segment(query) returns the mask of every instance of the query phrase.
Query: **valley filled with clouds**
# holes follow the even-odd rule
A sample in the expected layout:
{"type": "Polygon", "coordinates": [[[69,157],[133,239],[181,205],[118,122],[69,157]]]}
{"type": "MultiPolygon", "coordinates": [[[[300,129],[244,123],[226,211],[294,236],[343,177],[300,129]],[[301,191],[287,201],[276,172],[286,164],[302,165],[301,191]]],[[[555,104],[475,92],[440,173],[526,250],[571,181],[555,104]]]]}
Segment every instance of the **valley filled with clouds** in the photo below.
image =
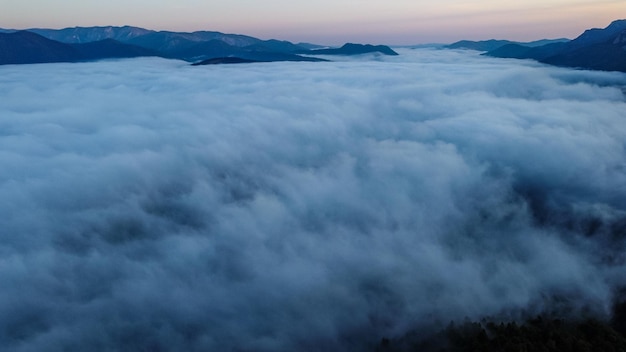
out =
{"type": "Polygon", "coordinates": [[[489,58],[467,51],[402,49],[399,57],[365,56],[324,63],[271,63],[193,67],[181,61],[150,58],[71,64],[0,66],[0,237],[0,349],[15,351],[61,350],[246,351],[366,350],[384,337],[397,336],[412,328],[437,329],[454,320],[492,316],[510,319],[549,311],[565,316],[587,314],[605,318],[626,284],[626,98],[626,74],[554,68],[528,61],[489,58]]]}

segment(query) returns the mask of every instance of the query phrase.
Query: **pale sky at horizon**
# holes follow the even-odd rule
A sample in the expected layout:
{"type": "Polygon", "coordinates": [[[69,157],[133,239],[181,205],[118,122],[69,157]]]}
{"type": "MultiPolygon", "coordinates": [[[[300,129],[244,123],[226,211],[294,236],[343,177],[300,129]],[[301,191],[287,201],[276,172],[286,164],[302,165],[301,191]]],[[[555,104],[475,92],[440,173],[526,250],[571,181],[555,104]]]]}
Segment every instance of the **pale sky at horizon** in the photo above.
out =
{"type": "Polygon", "coordinates": [[[490,39],[534,40],[543,38],[574,37],[589,28],[603,28],[616,19],[626,18],[626,0],[528,0],[523,2],[506,0],[441,0],[437,2],[412,0],[319,0],[315,2],[297,2],[285,0],[233,0],[221,3],[211,1],[189,0],[168,1],[164,0],[110,0],[105,2],[90,0],[0,0],[0,28],[61,28],[79,26],[129,25],[156,30],[186,31],[209,30],[250,35],[264,39],[272,38],[297,42],[304,41],[325,44],[338,44],[346,42],[365,42],[391,44],[413,44],[439,42],[451,42],[463,39],[490,39]]]}

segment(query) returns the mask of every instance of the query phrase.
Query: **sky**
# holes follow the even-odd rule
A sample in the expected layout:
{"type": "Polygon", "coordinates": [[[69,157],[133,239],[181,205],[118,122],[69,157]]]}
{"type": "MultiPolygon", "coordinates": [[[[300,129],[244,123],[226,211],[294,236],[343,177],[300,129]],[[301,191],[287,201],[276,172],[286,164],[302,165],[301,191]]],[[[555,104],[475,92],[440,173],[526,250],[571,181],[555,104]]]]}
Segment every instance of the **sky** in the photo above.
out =
{"type": "Polygon", "coordinates": [[[188,31],[209,30],[250,35],[266,39],[276,39],[324,44],[340,44],[346,42],[393,44],[445,43],[465,39],[490,39],[533,40],[547,38],[575,37],[587,28],[603,28],[613,20],[626,17],[626,3],[622,0],[535,0],[523,1],[501,0],[443,0],[439,1],[407,0],[326,0],[301,2],[286,0],[243,0],[221,1],[183,0],[172,1],[158,0],[113,0],[109,1],[45,0],[0,0],[0,28],[22,29],[35,27],[56,28],[102,25],[129,25],[158,30],[188,31]]]}
{"type": "Polygon", "coordinates": [[[470,51],[399,49],[400,56],[364,56],[323,63],[274,63],[194,67],[183,61],[148,58],[80,63],[0,66],[0,239],[0,345],[7,351],[153,350],[158,351],[366,351],[385,337],[397,337],[416,327],[420,333],[468,318],[534,316],[543,311],[606,316],[626,279],[624,227],[626,223],[625,74],[554,68],[530,61],[489,58],[470,51]]]}

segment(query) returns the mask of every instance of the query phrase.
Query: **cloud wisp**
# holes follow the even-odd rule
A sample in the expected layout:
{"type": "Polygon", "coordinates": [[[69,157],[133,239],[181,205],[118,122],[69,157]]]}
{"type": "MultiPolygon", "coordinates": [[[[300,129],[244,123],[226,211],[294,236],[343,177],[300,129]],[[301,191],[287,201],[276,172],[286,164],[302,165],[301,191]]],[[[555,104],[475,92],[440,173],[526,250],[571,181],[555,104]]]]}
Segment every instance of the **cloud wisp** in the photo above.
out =
{"type": "Polygon", "coordinates": [[[465,52],[405,49],[398,58],[375,58],[328,63],[276,63],[192,68],[183,62],[154,59],[0,67],[0,212],[4,215],[0,229],[0,345],[11,351],[72,350],[222,350],[251,351],[362,350],[379,339],[421,326],[433,326],[457,319],[551,311],[605,314],[625,280],[624,236],[626,229],[626,104],[623,91],[626,75],[552,68],[529,62],[486,58],[465,52]]]}

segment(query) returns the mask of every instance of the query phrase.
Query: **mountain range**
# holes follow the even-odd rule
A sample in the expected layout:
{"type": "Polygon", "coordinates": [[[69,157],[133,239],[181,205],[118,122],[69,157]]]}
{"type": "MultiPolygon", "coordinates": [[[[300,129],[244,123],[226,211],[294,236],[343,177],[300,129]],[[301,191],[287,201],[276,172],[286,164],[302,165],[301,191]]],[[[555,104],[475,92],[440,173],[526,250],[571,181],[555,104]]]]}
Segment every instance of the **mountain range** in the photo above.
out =
{"type": "MultiPolygon", "coordinates": [[[[88,61],[111,58],[127,58],[149,56],[179,59],[198,64],[212,64],[280,61],[327,61],[318,55],[357,55],[367,53],[376,53],[384,55],[398,55],[390,47],[383,45],[346,44],[338,48],[330,48],[308,43],[294,43],[272,39],[264,40],[240,34],[228,34],[212,31],[183,32],[155,31],[137,27],[125,26],[121,27],[108,26],[104,27],[79,27],[60,29],[46,29],[36,28],[25,30],[0,29],[0,64],[16,64],[88,61]]],[[[533,59],[545,63],[560,66],[598,70],[626,72],[626,20],[616,20],[604,29],[589,29],[573,40],[563,39],[547,39],[531,42],[515,42],[506,40],[460,41],[444,47],[450,49],[468,49],[484,51],[484,55],[503,58],[533,59]]]]}
{"type": "Polygon", "coordinates": [[[626,72],[626,19],[614,21],[604,29],[589,29],[573,40],[557,40],[545,42],[540,45],[529,45],[530,43],[519,43],[495,40],[478,42],[459,42],[452,44],[447,48],[463,48],[486,51],[484,55],[502,58],[533,59],[543,63],[559,66],[597,70],[626,72]]]}
{"type": "Polygon", "coordinates": [[[155,56],[195,62],[227,63],[283,61],[328,61],[312,55],[352,55],[376,52],[386,55],[398,55],[390,48],[383,45],[378,46],[355,44],[347,44],[341,48],[327,48],[313,44],[305,43],[294,44],[288,41],[270,40],[263,40],[249,36],[208,31],[201,31],[189,33],[164,31],[154,31],[131,26],[117,27],[79,27],[56,30],[52,29],[31,29],[19,31],[7,29],[0,29],[0,64],[14,64],[87,61],[110,58],[125,58],[147,56],[155,56]],[[218,60],[221,58],[233,58],[235,59],[218,60]]]}
{"type": "Polygon", "coordinates": [[[450,49],[467,49],[481,51],[489,51],[494,50],[506,45],[513,44],[525,47],[536,47],[554,43],[566,42],[570,39],[562,38],[557,39],[545,39],[529,42],[517,42],[506,40],[498,40],[494,39],[479,41],[462,40],[445,46],[445,48],[450,49]]]}

